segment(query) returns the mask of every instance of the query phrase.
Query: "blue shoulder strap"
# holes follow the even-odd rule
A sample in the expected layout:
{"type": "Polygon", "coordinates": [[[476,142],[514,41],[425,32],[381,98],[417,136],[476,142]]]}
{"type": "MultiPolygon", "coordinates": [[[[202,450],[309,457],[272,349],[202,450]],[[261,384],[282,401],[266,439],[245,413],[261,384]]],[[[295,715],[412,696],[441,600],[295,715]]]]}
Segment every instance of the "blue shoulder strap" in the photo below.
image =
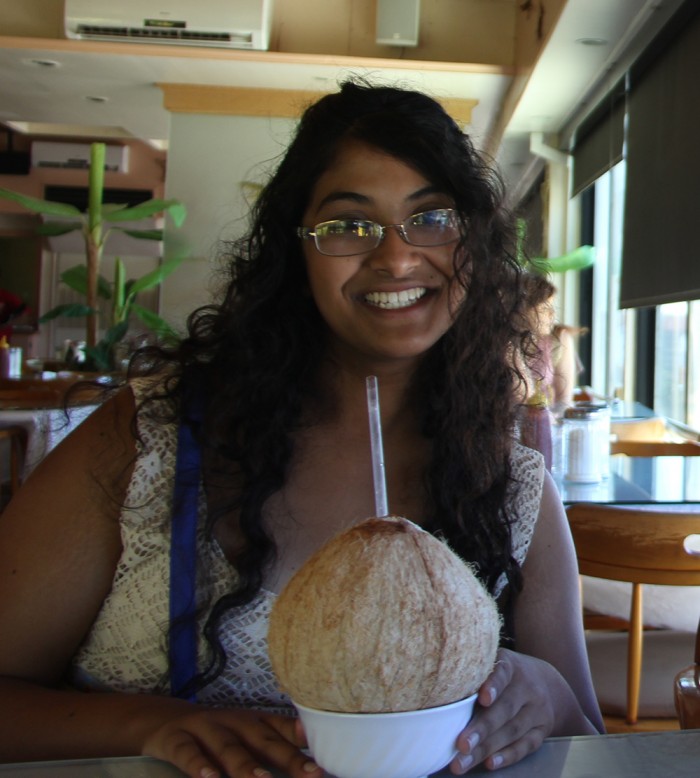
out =
{"type": "Polygon", "coordinates": [[[184,693],[185,687],[197,672],[197,642],[196,589],[198,504],[201,462],[199,446],[195,440],[191,427],[184,418],[179,425],[174,491],[170,557],[170,591],[169,668],[171,695],[194,700],[194,695],[184,693]]]}

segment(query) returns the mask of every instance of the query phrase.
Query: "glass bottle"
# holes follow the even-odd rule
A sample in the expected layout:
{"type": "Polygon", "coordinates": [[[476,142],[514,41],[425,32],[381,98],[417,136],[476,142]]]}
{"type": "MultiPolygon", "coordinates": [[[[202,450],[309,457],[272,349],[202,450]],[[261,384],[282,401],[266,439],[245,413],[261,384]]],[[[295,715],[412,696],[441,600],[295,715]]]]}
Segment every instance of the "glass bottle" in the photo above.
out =
{"type": "Polygon", "coordinates": [[[544,458],[546,468],[551,471],[553,462],[552,415],[548,407],[547,400],[538,383],[536,390],[520,409],[519,418],[519,439],[522,444],[540,452],[544,458]]]}

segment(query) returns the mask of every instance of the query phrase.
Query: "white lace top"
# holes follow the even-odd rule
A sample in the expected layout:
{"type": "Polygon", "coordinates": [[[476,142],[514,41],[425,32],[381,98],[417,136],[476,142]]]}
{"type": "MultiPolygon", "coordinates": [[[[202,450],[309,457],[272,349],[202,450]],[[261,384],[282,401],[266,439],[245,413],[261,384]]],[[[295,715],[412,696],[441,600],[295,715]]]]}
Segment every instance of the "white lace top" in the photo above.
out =
{"type": "MultiPolygon", "coordinates": [[[[141,417],[137,459],[120,520],[123,551],[116,570],[113,585],[90,632],[73,660],[73,680],[76,685],[137,693],[168,693],[167,642],[169,611],[170,522],[177,437],[176,426],[152,423],[141,417]]],[[[219,634],[227,659],[223,673],[197,694],[197,701],[214,706],[244,707],[291,713],[291,701],[279,690],[268,659],[266,640],[268,617],[275,595],[263,590],[247,607],[230,610],[222,617],[219,634]]],[[[541,455],[516,444],[513,457],[513,472],[518,488],[513,500],[519,518],[514,527],[514,556],[520,563],[525,559],[537,519],[544,471],[541,455]]],[[[235,587],[236,575],[216,542],[206,538],[203,530],[206,506],[203,491],[200,487],[197,550],[197,604],[203,609],[198,624],[203,626],[212,604],[235,587]]],[[[200,636],[198,649],[200,669],[205,666],[209,655],[205,639],[200,636]]],[[[143,387],[136,381],[133,386],[137,400],[143,387]]],[[[505,584],[505,575],[499,582],[497,595],[505,584]]]]}

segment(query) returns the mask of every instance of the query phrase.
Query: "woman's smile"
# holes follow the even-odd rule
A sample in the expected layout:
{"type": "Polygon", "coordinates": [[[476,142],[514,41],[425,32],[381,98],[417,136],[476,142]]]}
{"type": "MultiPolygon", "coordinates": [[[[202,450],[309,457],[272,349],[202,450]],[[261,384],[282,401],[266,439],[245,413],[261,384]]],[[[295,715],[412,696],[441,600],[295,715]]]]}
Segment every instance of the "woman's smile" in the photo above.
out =
{"type": "Polygon", "coordinates": [[[365,295],[364,300],[371,306],[377,307],[386,310],[396,310],[406,308],[412,306],[427,293],[426,287],[415,287],[397,292],[392,291],[370,292],[365,295]]]}

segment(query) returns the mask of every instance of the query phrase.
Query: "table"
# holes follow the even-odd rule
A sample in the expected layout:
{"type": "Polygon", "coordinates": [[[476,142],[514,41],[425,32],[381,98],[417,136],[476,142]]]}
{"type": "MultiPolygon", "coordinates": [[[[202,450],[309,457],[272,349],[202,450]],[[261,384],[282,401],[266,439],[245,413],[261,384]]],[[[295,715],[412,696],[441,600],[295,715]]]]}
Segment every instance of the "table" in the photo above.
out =
{"type": "Polygon", "coordinates": [[[554,479],[564,503],[589,502],[612,504],[653,504],[657,503],[690,505],[695,503],[700,511],[700,457],[627,457],[620,455],[611,457],[611,476],[597,483],[585,484],[568,482],[557,474],[554,479]]]}
{"type": "Polygon", "coordinates": [[[70,408],[66,411],[59,408],[31,407],[18,408],[0,404],[0,427],[21,426],[27,430],[27,448],[22,478],[26,478],[46,454],[52,449],[92,412],[97,408],[98,404],[93,403],[70,408]]]}
{"type": "MultiPolygon", "coordinates": [[[[467,775],[487,775],[508,778],[654,778],[697,778],[700,771],[700,730],[677,731],[599,736],[588,736],[547,739],[539,750],[516,765],[492,773],[481,767],[471,771],[467,775]]],[[[0,778],[182,778],[183,773],[168,764],[144,757],[28,763],[0,766],[0,778]]],[[[445,778],[452,775],[446,769],[435,775],[445,778]]],[[[282,773],[273,771],[274,778],[284,778],[282,773]]]]}
{"type": "Polygon", "coordinates": [[[626,401],[615,399],[610,403],[611,417],[612,421],[635,421],[644,419],[657,418],[658,414],[652,409],[636,401],[626,401]]]}

